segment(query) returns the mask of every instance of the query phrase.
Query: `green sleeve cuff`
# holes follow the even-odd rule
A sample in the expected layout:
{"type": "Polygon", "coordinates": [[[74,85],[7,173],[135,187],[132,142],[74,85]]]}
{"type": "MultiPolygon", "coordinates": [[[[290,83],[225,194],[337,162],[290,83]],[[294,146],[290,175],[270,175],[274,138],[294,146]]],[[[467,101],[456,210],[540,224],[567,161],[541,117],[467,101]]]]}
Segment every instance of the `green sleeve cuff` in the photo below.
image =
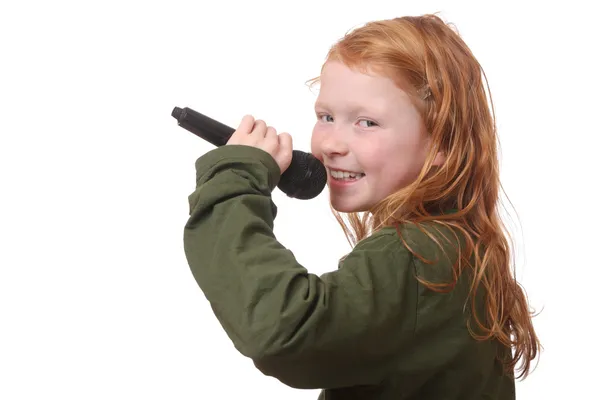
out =
{"type": "Polygon", "coordinates": [[[251,173],[260,182],[268,187],[269,192],[273,190],[279,182],[281,175],[281,171],[278,165],[272,156],[264,150],[254,147],[246,145],[225,145],[212,150],[197,159],[195,163],[196,173],[196,185],[199,186],[211,178],[221,170],[231,168],[245,171],[251,173]]]}

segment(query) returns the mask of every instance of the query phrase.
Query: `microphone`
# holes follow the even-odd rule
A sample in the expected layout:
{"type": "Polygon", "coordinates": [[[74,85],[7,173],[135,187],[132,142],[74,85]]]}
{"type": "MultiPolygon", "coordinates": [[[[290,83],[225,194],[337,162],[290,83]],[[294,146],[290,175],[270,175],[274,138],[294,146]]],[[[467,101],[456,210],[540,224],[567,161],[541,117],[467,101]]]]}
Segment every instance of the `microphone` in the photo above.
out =
{"type": "MultiPolygon", "coordinates": [[[[326,184],[327,179],[325,166],[312,154],[293,149],[292,161],[290,165],[281,176],[278,187],[283,192],[289,197],[305,200],[313,198],[320,194],[326,184]]],[[[187,107],[183,108],[175,107],[171,115],[178,121],[178,125],[218,147],[226,144],[236,130],[187,107]]]]}

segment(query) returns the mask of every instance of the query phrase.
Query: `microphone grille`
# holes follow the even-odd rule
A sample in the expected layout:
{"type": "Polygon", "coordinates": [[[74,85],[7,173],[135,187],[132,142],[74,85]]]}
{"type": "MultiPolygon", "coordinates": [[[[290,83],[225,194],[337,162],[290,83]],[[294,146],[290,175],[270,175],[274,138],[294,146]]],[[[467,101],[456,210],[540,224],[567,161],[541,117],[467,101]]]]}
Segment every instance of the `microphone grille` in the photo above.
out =
{"type": "Polygon", "coordinates": [[[326,170],[322,163],[315,157],[311,154],[297,150],[293,150],[293,163],[282,175],[278,187],[290,197],[301,199],[311,199],[319,195],[325,187],[327,180],[327,175],[326,170]]]}

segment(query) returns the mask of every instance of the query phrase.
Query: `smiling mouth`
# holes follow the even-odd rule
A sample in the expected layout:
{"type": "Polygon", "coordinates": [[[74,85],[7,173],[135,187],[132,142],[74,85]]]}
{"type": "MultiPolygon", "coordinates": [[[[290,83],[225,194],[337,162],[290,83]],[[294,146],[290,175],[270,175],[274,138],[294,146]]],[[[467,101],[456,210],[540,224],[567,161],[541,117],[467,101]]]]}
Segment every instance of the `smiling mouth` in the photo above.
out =
{"type": "Polygon", "coordinates": [[[364,173],[354,172],[340,171],[332,170],[328,169],[329,174],[334,180],[339,181],[355,181],[360,179],[366,175],[364,173]]]}

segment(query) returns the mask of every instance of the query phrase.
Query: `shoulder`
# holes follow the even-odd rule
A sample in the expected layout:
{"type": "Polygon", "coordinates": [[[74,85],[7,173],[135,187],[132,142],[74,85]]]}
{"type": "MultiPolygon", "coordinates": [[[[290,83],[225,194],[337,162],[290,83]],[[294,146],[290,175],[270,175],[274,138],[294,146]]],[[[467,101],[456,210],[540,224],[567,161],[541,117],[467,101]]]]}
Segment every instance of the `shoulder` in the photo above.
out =
{"type": "Polygon", "coordinates": [[[354,250],[376,251],[385,249],[392,257],[400,257],[412,263],[416,275],[427,279],[447,281],[453,277],[452,267],[459,257],[460,249],[464,243],[459,232],[455,229],[433,222],[418,224],[408,223],[383,228],[358,244],[354,250]]]}
{"type": "Polygon", "coordinates": [[[341,260],[340,268],[353,264],[371,265],[381,269],[391,265],[395,269],[404,267],[405,272],[410,271],[411,275],[433,281],[447,282],[453,278],[453,265],[457,261],[462,241],[459,234],[453,229],[433,222],[418,225],[410,223],[382,228],[356,244],[352,251],[341,260]]]}
{"type": "Polygon", "coordinates": [[[396,226],[390,226],[379,230],[361,241],[355,246],[354,250],[369,250],[373,251],[384,250],[399,252],[406,252],[413,253],[412,250],[423,252],[429,254],[435,254],[452,249],[456,249],[462,242],[458,233],[452,228],[435,223],[426,223],[417,225],[412,223],[406,223],[396,226]]]}
{"type": "Polygon", "coordinates": [[[368,266],[370,265],[379,269],[392,266],[397,269],[400,265],[412,270],[413,256],[409,250],[403,243],[395,229],[383,229],[375,232],[358,242],[351,251],[342,258],[339,267],[341,268],[350,264],[360,264],[368,266]]]}
{"type": "Polygon", "coordinates": [[[387,228],[375,232],[357,243],[352,251],[397,251],[402,248],[397,246],[400,243],[398,233],[393,229],[388,229],[387,228]]]}
{"type": "MultiPolygon", "coordinates": [[[[393,230],[382,230],[374,233],[358,242],[351,251],[341,258],[337,271],[333,272],[333,275],[350,276],[364,276],[360,280],[377,281],[379,285],[386,285],[396,281],[401,276],[405,277],[401,279],[410,279],[414,278],[414,271],[413,256],[402,243],[397,233],[393,230]]],[[[329,276],[330,272],[324,275],[329,276]]]]}

